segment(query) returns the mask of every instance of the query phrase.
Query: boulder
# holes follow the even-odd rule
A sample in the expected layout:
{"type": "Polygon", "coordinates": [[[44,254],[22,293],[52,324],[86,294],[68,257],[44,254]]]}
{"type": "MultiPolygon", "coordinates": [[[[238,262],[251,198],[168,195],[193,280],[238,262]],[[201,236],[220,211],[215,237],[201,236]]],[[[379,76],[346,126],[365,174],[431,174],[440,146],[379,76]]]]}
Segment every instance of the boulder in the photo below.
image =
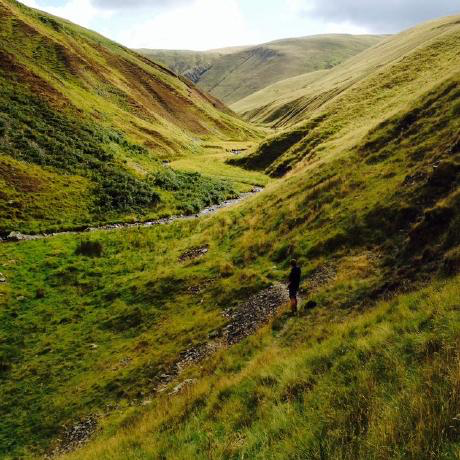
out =
{"type": "Polygon", "coordinates": [[[16,231],[12,231],[7,237],[7,240],[12,241],[21,241],[26,239],[25,235],[21,234],[21,233],[16,231]]]}

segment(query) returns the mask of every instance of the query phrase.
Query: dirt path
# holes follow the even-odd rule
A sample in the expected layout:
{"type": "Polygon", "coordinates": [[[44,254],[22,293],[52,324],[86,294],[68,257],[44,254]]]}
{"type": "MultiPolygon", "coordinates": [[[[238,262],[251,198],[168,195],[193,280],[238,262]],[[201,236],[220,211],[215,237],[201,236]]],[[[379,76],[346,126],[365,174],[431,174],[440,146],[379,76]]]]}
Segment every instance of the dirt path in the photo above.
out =
{"type": "Polygon", "coordinates": [[[227,200],[219,204],[205,208],[198,213],[193,215],[181,215],[144,222],[125,223],[104,225],[96,227],[88,227],[82,230],[76,231],[65,231],[49,233],[45,233],[34,235],[28,235],[13,231],[4,238],[0,238],[0,243],[7,243],[37,240],[48,238],[60,235],[72,235],[98,231],[108,231],[131,228],[138,228],[169,224],[177,221],[197,219],[215,213],[221,209],[236,205],[261,192],[264,189],[260,187],[255,187],[251,192],[243,193],[236,199],[227,200]]]}

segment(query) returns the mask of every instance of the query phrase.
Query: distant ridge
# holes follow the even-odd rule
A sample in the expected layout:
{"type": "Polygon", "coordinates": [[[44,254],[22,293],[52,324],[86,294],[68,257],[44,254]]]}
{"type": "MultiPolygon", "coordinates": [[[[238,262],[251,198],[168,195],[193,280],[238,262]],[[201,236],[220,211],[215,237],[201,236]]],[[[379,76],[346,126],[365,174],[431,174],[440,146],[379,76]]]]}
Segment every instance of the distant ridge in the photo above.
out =
{"type": "Polygon", "coordinates": [[[343,150],[352,144],[356,144],[371,130],[396,113],[404,113],[410,110],[419,98],[427,97],[439,85],[451,77],[457,82],[460,65],[459,45],[460,41],[460,15],[428,22],[387,39],[332,69],[303,75],[277,83],[234,104],[232,108],[251,121],[285,130],[265,141],[255,153],[247,158],[236,160],[252,167],[264,169],[274,175],[282,175],[304,160],[314,162],[338,149],[343,150]]]}
{"type": "Polygon", "coordinates": [[[275,82],[307,72],[330,68],[372,46],[382,40],[381,36],[364,35],[360,36],[332,34],[283,39],[259,45],[211,50],[202,52],[173,50],[154,50],[142,49],[138,51],[148,57],[165,65],[178,74],[186,76],[201,87],[226,103],[231,104],[275,82]]]}

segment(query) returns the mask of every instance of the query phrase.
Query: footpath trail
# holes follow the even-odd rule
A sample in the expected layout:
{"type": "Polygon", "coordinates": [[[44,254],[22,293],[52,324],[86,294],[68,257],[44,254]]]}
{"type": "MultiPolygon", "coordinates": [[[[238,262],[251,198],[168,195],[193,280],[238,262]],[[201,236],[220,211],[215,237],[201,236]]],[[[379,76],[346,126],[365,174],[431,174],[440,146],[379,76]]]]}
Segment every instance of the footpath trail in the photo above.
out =
{"type": "Polygon", "coordinates": [[[238,198],[227,200],[215,205],[202,209],[199,213],[190,215],[180,215],[163,218],[151,221],[142,222],[111,224],[93,227],[88,227],[80,230],[66,231],[61,231],[49,233],[44,233],[33,235],[28,235],[15,231],[10,232],[5,238],[0,238],[0,243],[14,243],[26,241],[38,240],[63,235],[72,235],[98,231],[110,231],[131,228],[149,227],[153,226],[170,224],[177,221],[197,219],[215,213],[221,209],[230,207],[240,203],[255,195],[264,189],[260,187],[254,187],[251,192],[242,193],[238,198]]]}

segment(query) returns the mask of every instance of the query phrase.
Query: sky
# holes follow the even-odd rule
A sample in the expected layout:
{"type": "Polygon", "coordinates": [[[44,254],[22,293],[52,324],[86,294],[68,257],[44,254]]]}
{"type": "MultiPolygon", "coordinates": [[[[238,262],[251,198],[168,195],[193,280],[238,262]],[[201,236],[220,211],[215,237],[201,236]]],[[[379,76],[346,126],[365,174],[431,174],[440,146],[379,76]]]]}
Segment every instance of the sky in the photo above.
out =
{"type": "Polygon", "coordinates": [[[384,34],[396,33],[424,21],[442,16],[460,14],[460,0],[20,0],[25,4],[54,14],[96,31],[128,47],[135,48],[204,50],[243,45],[258,44],[282,38],[312,35],[325,33],[384,34]]]}

